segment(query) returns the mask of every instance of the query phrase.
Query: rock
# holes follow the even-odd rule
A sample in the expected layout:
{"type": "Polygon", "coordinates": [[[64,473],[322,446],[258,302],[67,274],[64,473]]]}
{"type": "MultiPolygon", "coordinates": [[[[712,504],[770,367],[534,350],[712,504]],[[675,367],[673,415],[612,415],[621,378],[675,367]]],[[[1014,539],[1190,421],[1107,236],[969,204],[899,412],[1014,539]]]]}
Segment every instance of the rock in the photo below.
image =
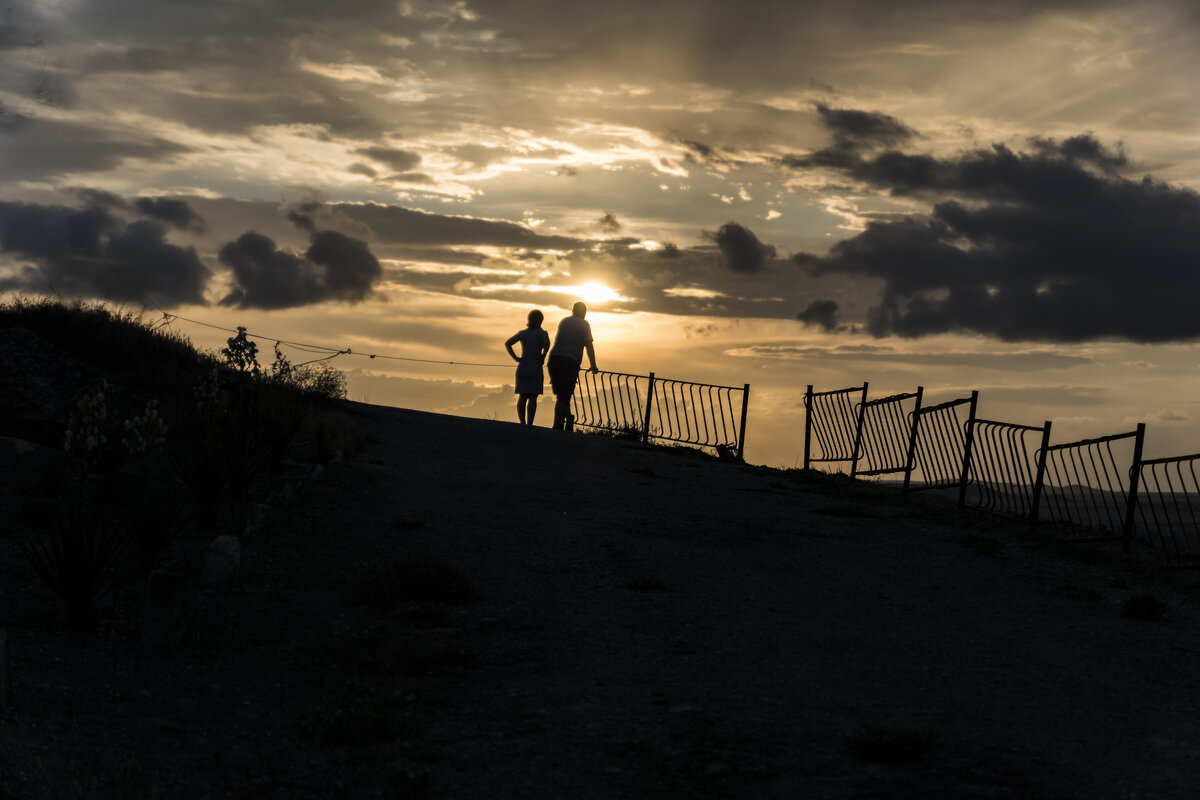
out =
{"type": "Polygon", "coordinates": [[[238,538],[234,536],[225,535],[216,537],[205,552],[204,565],[201,582],[205,584],[222,583],[231,580],[237,573],[240,563],[241,550],[238,538]]]}
{"type": "Polygon", "coordinates": [[[286,477],[281,479],[279,486],[268,499],[269,505],[282,506],[286,506],[294,503],[298,495],[301,482],[299,478],[290,477],[286,477]]]}
{"type": "Polygon", "coordinates": [[[242,536],[244,539],[250,537],[260,532],[265,524],[270,507],[267,503],[251,503],[248,510],[246,524],[242,536]]]}
{"type": "Polygon", "coordinates": [[[159,648],[172,648],[180,642],[184,633],[185,619],[186,579],[182,574],[170,571],[156,570],[150,574],[146,606],[143,613],[142,628],[142,641],[146,646],[159,648]]]}
{"type": "Polygon", "coordinates": [[[11,684],[11,663],[7,633],[0,630],[0,713],[5,713],[11,711],[13,707],[11,684]]]}

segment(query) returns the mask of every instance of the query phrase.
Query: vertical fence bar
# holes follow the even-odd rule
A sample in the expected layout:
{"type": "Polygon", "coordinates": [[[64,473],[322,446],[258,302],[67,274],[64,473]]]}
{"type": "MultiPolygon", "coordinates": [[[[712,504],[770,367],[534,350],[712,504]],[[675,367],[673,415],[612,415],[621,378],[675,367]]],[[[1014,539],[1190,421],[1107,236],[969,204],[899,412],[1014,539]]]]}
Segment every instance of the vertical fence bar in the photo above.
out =
{"type": "Polygon", "coordinates": [[[968,421],[966,427],[963,462],[959,486],[958,505],[959,509],[965,507],[967,489],[970,479],[972,454],[973,448],[978,397],[978,390],[972,390],[968,421]]]}
{"type": "Polygon", "coordinates": [[[923,393],[923,387],[918,386],[916,391],[915,404],[913,412],[913,418],[909,440],[904,472],[903,493],[908,493],[914,464],[918,430],[921,413],[923,393]]]}
{"type": "Polygon", "coordinates": [[[807,471],[810,467],[810,452],[812,427],[813,399],[813,384],[807,385],[805,397],[805,410],[804,448],[803,453],[804,457],[803,468],[807,471]]]}
{"type": "Polygon", "coordinates": [[[856,431],[851,456],[851,465],[850,478],[856,477],[859,457],[858,453],[861,445],[868,390],[868,382],[864,382],[856,427],[856,431]]]}
{"type": "Polygon", "coordinates": [[[746,383],[743,388],[742,406],[738,438],[738,461],[744,462],[745,433],[747,421],[748,399],[750,389],[750,385],[746,383]]]}
{"type": "Polygon", "coordinates": [[[1134,449],[1130,478],[1126,515],[1124,522],[1122,545],[1122,553],[1128,555],[1131,551],[1132,547],[1135,513],[1138,496],[1145,431],[1145,423],[1138,423],[1136,430],[1134,449]]]}
{"type": "Polygon", "coordinates": [[[1051,421],[1045,421],[1044,425],[1041,445],[1039,449],[1037,471],[1033,491],[1030,513],[1030,531],[1036,531],[1038,519],[1040,501],[1042,496],[1048,447],[1051,430],[1051,421]]]}
{"type": "Polygon", "coordinates": [[[649,372],[649,381],[642,433],[642,442],[647,443],[649,438],[651,415],[653,404],[655,377],[655,372],[649,372]]]}

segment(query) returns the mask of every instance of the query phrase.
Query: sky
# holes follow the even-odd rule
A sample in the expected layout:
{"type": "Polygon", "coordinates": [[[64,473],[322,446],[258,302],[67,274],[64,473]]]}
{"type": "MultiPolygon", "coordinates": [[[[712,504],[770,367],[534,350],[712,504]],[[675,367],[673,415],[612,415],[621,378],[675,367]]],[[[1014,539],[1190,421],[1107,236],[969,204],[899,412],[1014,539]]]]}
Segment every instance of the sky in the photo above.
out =
{"type": "MultiPolygon", "coordinates": [[[[1054,420],[1056,442],[1121,432],[1146,421],[1148,457],[1200,452],[1200,68],[1200,5],[1174,0],[723,2],[704,0],[611,3],[217,0],[211,2],[11,1],[0,14],[0,292],[93,299],[255,332],[266,352],[273,337],[352,349],[331,363],[347,372],[351,400],[515,421],[512,368],[502,344],[539,307],[550,331],[576,300],[588,302],[600,369],[752,388],[745,456],[753,463],[792,467],[803,457],[803,392],[870,384],[872,397],[923,388],[930,404],[980,391],[980,415],[1028,425],[1054,420]],[[365,358],[370,352],[451,364],[365,358]]],[[[216,350],[227,334],[176,320],[197,345],[216,350]]]]}

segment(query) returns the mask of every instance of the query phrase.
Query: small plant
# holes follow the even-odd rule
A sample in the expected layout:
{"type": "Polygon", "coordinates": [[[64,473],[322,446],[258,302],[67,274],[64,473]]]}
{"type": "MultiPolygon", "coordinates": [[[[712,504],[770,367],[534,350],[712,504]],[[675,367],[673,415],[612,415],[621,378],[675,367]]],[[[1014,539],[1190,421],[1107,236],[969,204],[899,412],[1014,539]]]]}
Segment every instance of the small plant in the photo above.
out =
{"type": "Polygon", "coordinates": [[[95,467],[101,447],[107,442],[103,427],[107,414],[105,395],[110,388],[106,380],[102,378],[93,391],[79,399],[70,415],[64,439],[64,450],[75,463],[85,470],[89,470],[95,467]]]}
{"type": "Polygon", "coordinates": [[[240,373],[246,373],[257,377],[260,373],[260,365],[257,359],[258,348],[256,342],[247,338],[247,328],[238,325],[236,336],[227,339],[227,346],[219,351],[224,360],[226,365],[240,373]]]}
{"type": "Polygon", "coordinates": [[[167,426],[158,414],[158,400],[150,399],[142,414],[125,421],[124,426],[126,433],[121,444],[134,456],[144,458],[164,445],[166,440],[167,426]]]}
{"type": "Polygon", "coordinates": [[[352,605],[361,605],[380,612],[392,611],[406,602],[430,602],[457,604],[473,599],[476,593],[469,581],[451,566],[437,562],[398,560],[390,563],[374,564],[365,568],[348,583],[346,590],[347,601],[352,605]]]}
{"type": "Polygon", "coordinates": [[[108,568],[121,549],[121,540],[114,528],[106,523],[95,510],[73,507],[65,511],[52,531],[47,535],[29,539],[22,544],[22,552],[46,585],[58,596],[62,603],[67,627],[74,629],[87,629],[95,624],[94,604],[109,586],[108,568]]]}
{"type": "Polygon", "coordinates": [[[194,397],[197,411],[203,415],[213,413],[220,409],[223,399],[218,373],[218,368],[214,366],[209,370],[198,380],[194,389],[194,397]]]}
{"type": "Polygon", "coordinates": [[[932,748],[936,740],[936,734],[925,729],[898,729],[866,727],[851,736],[847,742],[848,749],[853,756],[870,763],[885,764],[903,764],[917,761],[924,757],[932,748]]]}

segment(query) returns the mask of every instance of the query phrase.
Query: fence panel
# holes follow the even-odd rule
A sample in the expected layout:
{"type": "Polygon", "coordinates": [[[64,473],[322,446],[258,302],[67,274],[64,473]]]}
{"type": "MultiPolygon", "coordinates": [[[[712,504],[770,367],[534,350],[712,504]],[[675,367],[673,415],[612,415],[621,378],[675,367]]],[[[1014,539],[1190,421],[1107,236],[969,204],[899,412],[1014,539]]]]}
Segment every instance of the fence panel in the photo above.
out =
{"type": "Polygon", "coordinates": [[[1051,424],[1048,420],[1042,428],[988,420],[976,419],[969,429],[972,442],[968,490],[961,498],[961,503],[989,512],[1018,519],[1034,520],[1039,482],[1038,454],[1039,444],[1034,435],[1040,434],[1040,445],[1043,450],[1048,440],[1051,424]]]}
{"type": "Polygon", "coordinates": [[[971,444],[969,433],[977,405],[978,391],[973,391],[972,396],[920,409],[913,469],[909,485],[910,491],[964,487],[967,475],[965,468],[969,463],[971,444]],[[965,421],[960,416],[960,412],[967,414],[965,421]]]}
{"type": "Polygon", "coordinates": [[[861,387],[857,387],[814,393],[810,384],[807,388],[805,399],[806,416],[804,454],[804,468],[809,469],[812,462],[853,462],[856,457],[856,440],[860,408],[866,399],[868,384],[864,383],[861,387]]]}
{"type": "Polygon", "coordinates": [[[1131,512],[1136,490],[1132,480],[1135,465],[1139,456],[1144,426],[1139,425],[1139,429],[1131,432],[1046,447],[1044,489],[1038,524],[1045,520],[1062,537],[1077,541],[1098,541],[1125,540],[1127,522],[1132,523],[1131,512]]]}
{"type": "Polygon", "coordinates": [[[592,372],[581,369],[572,402],[575,425],[640,435],[643,431],[650,381],[650,376],[646,376],[609,372],[592,372]]]}
{"type": "Polygon", "coordinates": [[[916,431],[914,425],[918,424],[921,399],[923,390],[919,387],[917,392],[897,394],[863,403],[859,420],[857,457],[850,475],[881,475],[901,472],[908,473],[916,431]],[[905,411],[909,401],[913,401],[912,411],[905,411]]]}
{"type": "Polygon", "coordinates": [[[1197,463],[1200,459],[1200,453],[1186,456],[1141,461],[1139,469],[1140,477],[1140,490],[1137,496],[1138,526],[1135,534],[1138,540],[1150,547],[1159,561],[1173,567],[1200,567],[1200,479],[1197,474],[1197,463]]]}
{"type": "Polygon", "coordinates": [[[735,406],[734,394],[746,391],[747,387],[734,387],[703,384],[678,380],[657,378],[654,382],[653,399],[650,416],[649,437],[681,443],[739,450],[739,416],[744,417],[744,394],[739,408],[735,406]]]}
{"type": "Polygon", "coordinates": [[[656,439],[728,451],[744,461],[744,444],[749,386],[737,387],[714,385],[673,379],[618,373],[581,370],[572,403],[575,425],[637,435],[644,439],[656,439]]]}

